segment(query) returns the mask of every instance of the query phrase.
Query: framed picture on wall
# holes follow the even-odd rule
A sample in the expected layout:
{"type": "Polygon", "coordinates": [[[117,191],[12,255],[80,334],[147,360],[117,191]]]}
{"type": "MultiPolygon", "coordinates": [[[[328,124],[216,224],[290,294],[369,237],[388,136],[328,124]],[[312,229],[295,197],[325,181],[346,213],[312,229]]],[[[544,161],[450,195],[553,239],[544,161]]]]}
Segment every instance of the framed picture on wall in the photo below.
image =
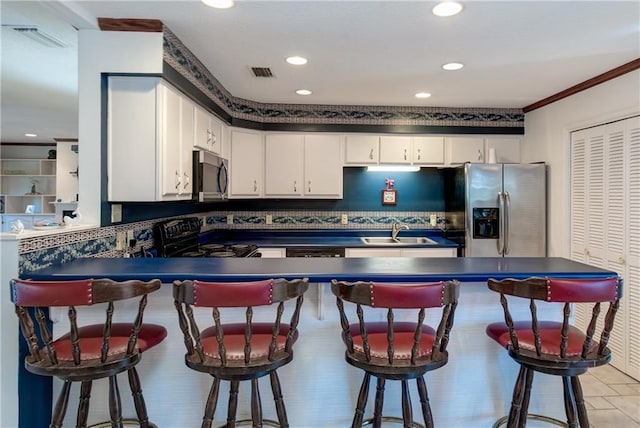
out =
{"type": "Polygon", "coordinates": [[[392,189],[384,189],[386,190],[382,190],[382,205],[396,205],[397,201],[397,191],[392,189]]]}

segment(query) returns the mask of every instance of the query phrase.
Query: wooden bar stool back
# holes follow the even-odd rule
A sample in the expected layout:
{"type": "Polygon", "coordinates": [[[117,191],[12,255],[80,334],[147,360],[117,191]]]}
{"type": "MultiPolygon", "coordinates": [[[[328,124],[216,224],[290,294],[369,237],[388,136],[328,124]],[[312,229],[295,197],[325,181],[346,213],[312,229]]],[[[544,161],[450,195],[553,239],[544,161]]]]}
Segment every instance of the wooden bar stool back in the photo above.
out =
{"type": "Polygon", "coordinates": [[[309,285],[307,279],[286,280],[282,279],[269,279],[259,281],[235,282],[174,281],[174,299],[180,327],[183,333],[186,348],[185,363],[191,369],[211,375],[214,379],[205,407],[202,427],[211,427],[214,420],[220,382],[224,380],[231,382],[226,427],[233,427],[250,423],[255,427],[266,425],[285,427],[289,426],[277,371],[278,368],[293,361],[293,345],[298,336],[297,328],[304,295],[309,285]],[[263,419],[258,379],[269,374],[278,421],[263,419]],[[251,380],[251,421],[245,420],[236,421],[237,401],[240,381],[251,380]],[[213,324],[201,331],[194,308],[212,308],[211,313],[213,324]],[[273,306],[271,322],[253,322],[254,307],[273,306]],[[244,308],[244,319],[239,322],[223,322],[223,313],[232,319],[238,308],[244,308]],[[284,313],[290,313],[289,322],[283,320],[284,313]],[[295,298],[295,305],[284,305],[288,300],[293,303],[295,298]]]}
{"type": "Polygon", "coordinates": [[[38,375],[58,377],[65,382],[57,400],[52,418],[51,427],[61,427],[65,416],[72,382],[81,382],[80,396],[76,427],[86,427],[89,410],[89,400],[93,380],[109,377],[109,401],[110,423],[112,427],[123,427],[123,422],[120,396],[116,375],[127,370],[138,419],[135,421],[142,427],[150,427],[139,378],[134,366],[140,361],[141,349],[147,349],[162,341],[166,335],[165,327],[153,325],[143,326],[143,316],[148,294],[159,289],[161,285],[160,279],[144,282],[135,280],[118,282],[107,279],[90,279],[70,281],[37,281],[13,279],[11,283],[12,299],[15,304],[22,334],[28,345],[30,355],[25,358],[25,368],[30,372],[38,375]],[[68,307],[69,332],[55,339],[44,309],[48,307],[68,307]],[[77,307],[101,304],[107,304],[104,324],[79,325],[77,307]],[[138,310],[132,315],[130,323],[112,323],[115,308],[114,301],[139,298],[138,310]]]}
{"type": "Polygon", "coordinates": [[[540,419],[559,426],[589,428],[588,417],[578,376],[587,372],[588,368],[603,365],[611,360],[611,352],[607,345],[622,294],[621,281],[616,277],[602,279],[575,279],[531,278],[523,280],[507,279],[501,281],[488,279],[488,288],[499,293],[505,321],[491,324],[486,328],[488,336],[507,349],[510,356],[520,364],[520,371],[514,388],[511,409],[509,415],[497,421],[494,427],[507,423],[508,428],[525,427],[527,419],[540,419]],[[527,414],[533,377],[535,371],[562,377],[567,423],[545,416],[527,414]],[[572,316],[571,311],[573,303],[592,303],[591,319],[586,330],[582,331],[570,323],[572,316]],[[530,319],[513,321],[506,296],[529,299],[530,319]],[[556,320],[539,320],[536,302],[561,303],[563,309],[556,320]],[[602,303],[608,303],[604,317],[602,303]],[[600,335],[595,334],[600,329],[600,335]]]}
{"type": "Polygon", "coordinates": [[[433,419],[424,374],[445,365],[448,360],[447,346],[459,295],[459,283],[455,281],[441,282],[430,284],[395,284],[371,282],[344,282],[332,280],[332,293],[337,297],[343,340],[346,346],[345,360],[365,372],[352,424],[353,428],[371,424],[379,428],[383,421],[401,423],[406,427],[423,426],[413,421],[408,380],[416,379],[424,422],[427,427],[433,427],[433,419]],[[385,380],[400,380],[402,384],[402,418],[382,416],[385,380]],[[364,415],[371,376],[378,378],[373,419],[364,420],[364,415]],[[366,321],[363,306],[383,309],[386,313],[387,322],[366,321]],[[395,322],[394,318],[403,310],[411,310],[415,315],[415,321],[395,322]],[[344,302],[353,303],[358,322],[350,324],[344,302]],[[434,321],[431,325],[426,323],[427,312],[437,312],[434,321]]]}

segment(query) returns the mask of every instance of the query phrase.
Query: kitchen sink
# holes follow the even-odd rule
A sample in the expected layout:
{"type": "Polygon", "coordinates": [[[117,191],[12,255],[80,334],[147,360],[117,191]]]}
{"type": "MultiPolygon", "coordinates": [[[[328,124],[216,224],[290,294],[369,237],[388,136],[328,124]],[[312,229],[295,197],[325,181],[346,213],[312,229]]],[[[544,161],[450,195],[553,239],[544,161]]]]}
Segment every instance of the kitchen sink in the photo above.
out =
{"type": "Polygon", "coordinates": [[[436,245],[437,243],[431,239],[424,237],[401,237],[394,239],[390,237],[362,237],[361,239],[365,244],[370,245],[436,245]]]}

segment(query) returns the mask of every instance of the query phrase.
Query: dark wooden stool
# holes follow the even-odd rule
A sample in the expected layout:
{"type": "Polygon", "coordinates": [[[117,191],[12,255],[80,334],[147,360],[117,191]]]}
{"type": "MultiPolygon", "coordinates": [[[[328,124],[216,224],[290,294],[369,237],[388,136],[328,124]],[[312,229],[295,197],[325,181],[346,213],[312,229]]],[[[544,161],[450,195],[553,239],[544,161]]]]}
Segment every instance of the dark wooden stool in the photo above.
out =
{"type": "Polygon", "coordinates": [[[121,412],[121,404],[116,375],[127,370],[137,415],[137,423],[142,427],[154,426],[149,422],[140,382],[135,366],[140,360],[141,352],[161,342],[166,336],[166,329],[160,325],[143,325],[143,316],[148,294],[160,288],[161,280],[116,282],[108,279],[92,279],[72,281],[36,281],[13,279],[11,283],[12,297],[20,323],[22,333],[29,346],[30,354],[25,360],[25,368],[32,373],[45,376],[56,376],[64,381],[52,418],[51,427],[61,427],[65,416],[72,382],[81,382],[80,399],[77,415],[76,427],[86,427],[89,409],[89,400],[93,380],[109,377],[109,395],[110,427],[122,427],[124,423],[121,412]],[[68,306],[70,331],[57,339],[53,339],[43,307],[68,306]],[[105,323],[78,327],[76,307],[93,305],[107,302],[105,323]],[[113,323],[114,301],[139,297],[138,311],[131,315],[132,323],[113,323]]]}
{"type": "Polygon", "coordinates": [[[504,313],[505,322],[491,323],[486,329],[487,335],[508,350],[509,354],[521,367],[514,388],[511,409],[509,415],[497,421],[494,427],[507,423],[508,428],[525,428],[528,419],[540,419],[561,426],[589,428],[588,416],[584,403],[582,390],[578,376],[587,372],[588,368],[602,365],[610,362],[611,354],[607,345],[622,294],[621,281],[616,277],[604,279],[569,279],[531,278],[523,280],[508,279],[501,281],[489,279],[488,287],[499,294],[504,313]],[[539,372],[562,377],[567,424],[551,417],[527,414],[534,372],[539,372]],[[584,332],[570,324],[572,303],[593,303],[592,315],[588,328],[584,332]],[[563,303],[562,321],[538,321],[536,301],[563,303]],[[531,320],[513,321],[506,296],[530,299],[531,320]],[[602,302],[609,302],[599,340],[594,340],[602,302]]]}
{"type": "Polygon", "coordinates": [[[226,427],[230,428],[250,422],[255,428],[265,425],[289,427],[277,369],[293,360],[293,345],[298,336],[297,327],[304,294],[309,285],[307,279],[289,280],[279,278],[259,281],[227,283],[195,281],[174,281],[174,299],[186,348],[185,363],[191,369],[210,374],[214,379],[205,407],[202,427],[211,428],[214,419],[220,383],[223,380],[231,382],[226,427]],[[258,379],[269,374],[278,421],[263,419],[258,379]],[[237,399],[240,381],[251,380],[251,421],[236,421],[237,399]],[[194,310],[198,307],[212,308],[213,325],[201,331],[197,324],[194,310]],[[223,323],[221,308],[245,308],[245,322],[235,323],[223,323]],[[253,322],[253,307],[273,306],[274,322],[253,322]],[[283,323],[282,318],[285,311],[285,301],[295,299],[295,306],[291,311],[289,323],[283,323]]]}
{"type": "Polygon", "coordinates": [[[371,424],[377,428],[385,421],[404,423],[404,427],[423,426],[414,422],[407,380],[416,379],[425,426],[430,428],[434,426],[424,374],[445,365],[448,360],[447,346],[459,295],[459,284],[456,280],[431,284],[386,284],[371,282],[341,282],[333,280],[331,287],[337,301],[346,349],[345,358],[347,362],[365,372],[357,402],[352,428],[371,424]],[[402,418],[382,416],[385,380],[400,380],[402,384],[402,418]],[[371,376],[378,378],[373,419],[364,420],[364,415],[371,376]],[[366,322],[362,305],[386,310],[388,322],[366,322]],[[416,322],[394,322],[394,308],[398,312],[405,309],[415,309],[416,322]],[[440,308],[437,329],[425,324],[426,308],[440,308]],[[344,301],[355,304],[358,323],[350,324],[345,309],[344,301]]]}

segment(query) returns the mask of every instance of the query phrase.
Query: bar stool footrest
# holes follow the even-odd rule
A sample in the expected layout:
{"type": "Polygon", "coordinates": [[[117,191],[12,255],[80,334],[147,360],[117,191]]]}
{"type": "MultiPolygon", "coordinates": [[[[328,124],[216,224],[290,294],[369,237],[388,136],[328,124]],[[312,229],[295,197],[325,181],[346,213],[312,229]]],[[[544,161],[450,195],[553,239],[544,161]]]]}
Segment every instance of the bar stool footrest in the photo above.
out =
{"type": "MultiPolygon", "coordinates": [[[[568,427],[567,423],[564,422],[557,419],[546,416],[534,414],[527,414],[527,420],[531,419],[548,423],[552,425],[563,427],[568,427]]],[[[506,424],[508,420],[508,415],[502,417],[495,422],[492,428],[497,428],[506,424]]]]}
{"type": "MultiPolygon", "coordinates": [[[[263,425],[273,427],[279,428],[282,426],[276,421],[267,419],[263,419],[263,425]]],[[[242,420],[236,421],[235,426],[252,426],[254,422],[250,419],[244,419],[242,420]]],[[[225,424],[218,426],[218,428],[224,428],[228,425],[225,422],[225,424]]]]}
{"type": "MultiPolygon", "coordinates": [[[[383,422],[387,422],[404,425],[404,421],[401,417],[382,416],[381,421],[383,422]]],[[[361,426],[363,427],[366,426],[373,425],[374,418],[370,418],[364,420],[361,426]]],[[[412,426],[414,428],[426,428],[421,424],[413,421],[412,426]]]]}
{"type": "MultiPolygon", "coordinates": [[[[140,427],[140,422],[136,419],[123,419],[123,427],[140,427]]],[[[112,426],[111,421],[105,421],[101,422],[87,426],[87,428],[111,428],[112,426]]],[[[151,422],[148,423],[149,428],[157,428],[157,426],[151,422]]]]}

